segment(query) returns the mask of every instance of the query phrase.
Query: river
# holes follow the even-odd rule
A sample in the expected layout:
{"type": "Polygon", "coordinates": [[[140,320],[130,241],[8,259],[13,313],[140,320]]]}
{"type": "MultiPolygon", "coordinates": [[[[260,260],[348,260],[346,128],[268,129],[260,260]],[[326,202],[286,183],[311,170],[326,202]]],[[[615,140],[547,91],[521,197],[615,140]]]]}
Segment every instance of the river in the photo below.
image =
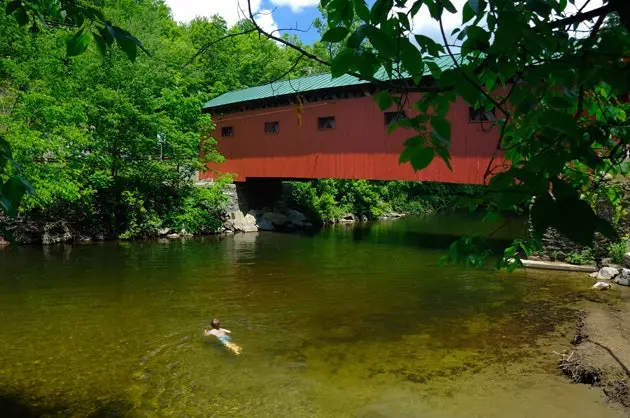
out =
{"type": "Polygon", "coordinates": [[[439,267],[438,260],[454,234],[493,227],[455,215],[416,218],[351,227],[340,226],[309,234],[260,233],[159,242],[115,242],[0,251],[0,405],[4,416],[36,414],[69,416],[418,417],[618,417],[624,415],[607,404],[600,390],[571,384],[555,370],[555,351],[565,347],[573,328],[578,302],[588,292],[589,280],[580,275],[518,271],[512,274],[450,266],[439,267]],[[232,333],[234,342],[244,347],[238,358],[201,332],[215,315],[232,333]]]}

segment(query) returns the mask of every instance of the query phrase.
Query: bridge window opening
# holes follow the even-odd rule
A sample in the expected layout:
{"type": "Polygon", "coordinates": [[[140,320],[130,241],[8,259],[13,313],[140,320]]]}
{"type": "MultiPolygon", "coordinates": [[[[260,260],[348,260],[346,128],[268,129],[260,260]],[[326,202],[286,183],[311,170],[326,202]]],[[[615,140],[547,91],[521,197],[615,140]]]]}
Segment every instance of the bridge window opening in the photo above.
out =
{"type": "Polygon", "coordinates": [[[221,130],[221,136],[224,137],[231,137],[235,134],[234,133],[233,127],[229,126],[225,127],[222,127],[221,130]]]}
{"type": "Polygon", "coordinates": [[[334,129],[335,127],[335,118],[332,116],[328,116],[326,117],[319,117],[318,120],[318,129],[323,130],[334,129]]]}
{"type": "Polygon", "coordinates": [[[267,134],[278,134],[279,132],[279,123],[278,121],[274,121],[272,122],[265,122],[264,129],[264,133],[267,134]]]}
{"type": "Polygon", "coordinates": [[[397,111],[393,112],[385,112],[384,115],[384,122],[386,126],[389,126],[398,121],[406,119],[406,115],[404,111],[397,111]]]}
{"type": "Polygon", "coordinates": [[[493,122],[497,120],[496,117],[495,108],[493,108],[489,111],[488,111],[482,107],[478,109],[474,109],[471,105],[469,108],[469,122],[493,122]]]}

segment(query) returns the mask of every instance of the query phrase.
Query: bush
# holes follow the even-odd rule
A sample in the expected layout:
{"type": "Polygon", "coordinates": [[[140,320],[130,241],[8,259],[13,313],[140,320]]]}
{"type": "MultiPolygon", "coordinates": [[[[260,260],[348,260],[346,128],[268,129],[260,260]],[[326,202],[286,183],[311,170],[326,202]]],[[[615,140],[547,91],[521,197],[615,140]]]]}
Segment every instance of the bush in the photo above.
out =
{"type": "Polygon", "coordinates": [[[227,204],[228,198],[223,192],[223,183],[218,183],[210,186],[196,187],[188,188],[181,199],[181,203],[177,209],[174,216],[167,221],[167,226],[172,229],[178,231],[184,230],[188,233],[195,234],[200,234],[216,232],[221,227],[222,223],[221,216],[227,204]]]}
{"type": "Polygon", "coordinates": [[[628,237],[624,237],[623,241],[616,243],[611,244],[608,249],[609,255],[612,259],[615,264],[624,264],[624,256],[628,251],[626,242],[628,241],[628,237]]]}
{"type": "Polygon", "coordinates": [[[351,212],[358,216],[365,216],[370,219],[374,219],[393,211],[417,215],[452,210],[460,207],[459,202],[460,197],[471,199],[480,197],[484,190],[482,186],[435,183],[428,183],[397,181],[339,180],[329,179],[323,179],[303,182],[293,182],[293,198],[298,208],[310,218],[325,223],[338,221],[345,213],[351,212]]]}
{"type": "Polygon", "coordinates": [[[587,248],[579,252],[575,252],[571,253],[567,256],[567,262],[571,264],[579,265],[583,265],[590,264],[594,263],[594,258],[592,250],[587,248]]]}
{"type": "Polygon", "coordinates": [[[126,209],[125,212],[127,224],[127,228],[120,236],[121,239],[125,239],[146,238],[156,236],[162,224],[161,219],[154,210],[146,207],[144,198],[138,190],[132,191],[123,191],[121,205],[126,209]]]}

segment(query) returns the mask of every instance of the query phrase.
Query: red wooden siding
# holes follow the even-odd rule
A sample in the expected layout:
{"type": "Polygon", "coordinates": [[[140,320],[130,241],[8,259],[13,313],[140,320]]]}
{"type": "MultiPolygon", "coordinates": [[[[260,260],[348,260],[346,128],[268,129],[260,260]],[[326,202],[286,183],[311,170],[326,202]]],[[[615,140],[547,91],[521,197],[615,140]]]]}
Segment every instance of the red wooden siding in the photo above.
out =
{"type": "MultiPolygon", "coordinates": [[[[220,153],[226,157],[226,162],[210,167],[224,173],[235,173],[239,182],[249,177],[299,179],[334,178],[382,180],[409,180],[477,184],[483,183],[483,176],[495,150],[498,133],[496,128],[491,130],[488,123],[469,123],[469,106],[462,100],[458,100],[451,108],[448,118],[452,123],[452,145],[451,150],[453,171],[449,170],[441,159],[436,157],[430,166],[416,173],[409,164],[399,164],[399,157],[406,139],[414,135],[413,131],[400,128],[388,135],[384,120],[384,114],[370,97],[349,99],[338,99],[305,104],[300,127],[295,106],[260,109],[212,116],[217,127],[211,135],[218,140],[220,153]],[[318,117],[335,116],[335,128],[331,130],[317,130],[318,117]],[[279,134],[265,134],[265,122],[279,121],[279,134]],[[233,126],[233,137],[221,137],[221,127],[233,126]]],[[[211,178],[214,174],[212,170],[200,174],[201,179],[211,178]]],[[[420,97],[412,94],[409,101],[413,102],[420,97]]],[[[502,160],[498,158],[493,165],[502,165],[502,160]]]]}

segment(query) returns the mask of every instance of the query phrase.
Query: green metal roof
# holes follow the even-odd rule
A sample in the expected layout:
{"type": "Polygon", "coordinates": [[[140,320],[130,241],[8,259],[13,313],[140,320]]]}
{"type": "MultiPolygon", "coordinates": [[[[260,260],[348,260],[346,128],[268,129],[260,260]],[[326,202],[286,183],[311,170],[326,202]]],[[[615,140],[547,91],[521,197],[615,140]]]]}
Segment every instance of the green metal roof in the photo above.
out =
{"type": "MultiPolygon", "coordinates": [[[[311,91],[333,88],[365,84],[370,84],[369,81],[362,80],[350,75],[344,75],[334,78],[328,73],[303,77],[295,79],[284,80],[249,88],[228,92],[209,101],[204,105],[204,109],[209,109],[238,103],[311,91]]],[[[452,61],[449,55],[432,60],[441,68],[445,68],[451,65],[452,61]]],[[[389,78],[384,70],[382,69],[375,74],[375,78],[382,80],[386,80],[389,78]]],[[[426,68],[424,76],[432,75],[430,71],[426,68]]]]}

